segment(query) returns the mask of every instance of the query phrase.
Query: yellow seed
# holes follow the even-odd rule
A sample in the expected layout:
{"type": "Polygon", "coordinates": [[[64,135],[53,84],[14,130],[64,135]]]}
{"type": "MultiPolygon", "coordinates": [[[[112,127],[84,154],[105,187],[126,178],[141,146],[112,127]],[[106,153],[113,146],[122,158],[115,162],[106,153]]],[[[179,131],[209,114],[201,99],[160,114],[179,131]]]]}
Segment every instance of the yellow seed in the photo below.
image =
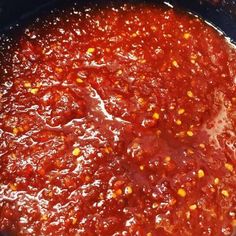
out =
{"type": "Polygon", "coordinates": [[[111,51],[110,48],[106,48],[106,50],[105,48],[106,52],[110,52],[111,51]]]}
{"type": "Polygon", "coordinates": [[[214,184],[217,185],[218,185],[220,181],[219,178],[215,178],[214,180],[214,184]]]}
{"type": "Polygon", "coordinates": [[[118,94],[114,97],[116,97],[117,101],[122,101],[123,97],[124,96],[118,94]]]}
{"type": "Polygon", "coordinates": [[[79,156],[81,151],[80,150],[78,147],[74,149],[72,153],[74,156],[79,156]]]}
{"type": "Polygon", "coordinates": [[[191,154],[190,155],[194,154],[194,151],[192,149],[188,148],[187,150],[187,154],[191,154]]]}
{"type": "Polygon", "coordinates": [[[172,60],[172,65],[177,68],[179,67],[179,66],[176,60],[174,60],[173,62],[172,60]]]}
{"type": "Polygon", "coordinates": [[[11,156],[12,161],[13,160],[16,160],[17,159],[16,154],[13,153],[11,156]]]}
{"type": "Polygon", "coordinates": [[[144,169],[144,165],[140,165],[139,167],[142,172],[144,169]]]}
{"type": "Polygon", "coordinates": [[[234,220],[233,219],[231,223],[233,227],[236,227],[236,219],[235,219],[234,220]]]}
{"type": "Polygon", "coordinates": [[[72,223],[74,226],[77,222],[77,219],[73,217],[70,219],[72,219],[72,223]]]}
{"type": "Polygon", "coordinates": [[[211,187],[210,190],[213,194],[216,190],[214,189],[216,188],[211,187]]]}
{"type": "Polygon", "coordinates": [[[169,156],[167,156],[164,158],[164,162],[170,162],[171,161],[171,157],[169,156]]]}
{"type": "Polygon", "coordinates": [[[138,98],[138,102],[140,105],[144,105],[144,99],[142,98],[138,98]]]}
{"type": "Polygon", "coordinates": [[[176,133],[177,138],[178,137],[182,137],[181,138],[185,137],[185,132],[184,131],[180,131],[182,132],[176,133]]]}
{"type": "Polygon", "coordinates": [[[198,178],[203,178],[205,175],[204,171],[201,169],[199,170],[198,171],[198,178]]]}
{"type": "Polygon", "coordinates": [[[103,200],[104,198],[104,194],[102,193],[99,194],[99,199],[103,200]]]}
{"type": "Polygon", "coordinates": [[[229,192],[226,190],[222,190],[221,192],[223,196],[228,197],[229,197],[229,192]]]}
{"type": "Polygon", "coordinates": [[[16,128],[13,128],[13,131],[12,131],[14,135],[17,135],[19,131],[18,128],[14,127],[16,128]]]}
{"type": "Polygon", "coordinates": [[[56,67],[55,70],[57,73],[62,73],[63,71],[63,69],[61,68],[56,67]]]}
{"type": "Polygon", "coordinates": [[[158,120],[160,117],[160,115],[156,112],[155,112],[152,117],[153,119],[158,120]]]}
{"type": "Polygon", "coordinates": [[[106,147],[103,149],[106,154],[108,154],[112,152],[114,150],[110,147],[106,147]]]}
{"type": "Polygon", "coordinates": [[[199,144],[199,148],[200,146],[203,150],[205,148],[205,144],[201,144],[203,143],[199,144]]]}
{"type": "Polygon", "coordinates": [[[117,75],[122,75],[123,71],[122,70],[118,70],[117,73],[117,75]]]}
{"type": "Polygon", "coordinates": [[[178,114],[180,115],[184,114],[185,110],[185,109],[182,108],[178,110],[178,114]]]}
{"type": "Polygon", "coordinates": [[[155,26],[151,26],[151,30],[154,31],[158,30],[157,29],[157,27],[155,26]]]}
{"type": "Polygon", "coordinates": [[[115,191],[115,194],[118,196],[122,195],[122,193],[123,193],[121,189],[119,189],[115,191]]]}
{"type": "Polygon", "coordinates": [[[25,82],[24,85],[25,88],[30,88],[31,87],[31,83],[29,82],[25,82]]]}
{"type": "Polygon", "coordinates": [[[157,204],[156,202],[152,204],[152,208],[155,209],[158,207],[158,202],[157,204]]]}
{"type": "Polygon", "coordinates": [[[17,187],[16,184],[9,184],[10,187],[12,191],[17,191],[17,187]]]}
{"type": "Polygon", "coordinates": [[[34,94],[34,95],[38,93],[39,89],[37,88],[33,88],[29,90],[30,92],[30,93],[34,94]]]}
{"type": "Polygon", "coordinates": [[[187,39],[186,40],[190,38],[191,36],[191,34],[189,33],[184,33],[183,37],[185,38],[183,39],[187,39]]]}
{"type": "Polygon", "coordinates": [[[95,48],[88,48],[87,51],[87,53],[91,54],[92,53],[95,51],[95,48]]]}
{"type": "Polygon", "coordinates": [[[182,123],[182,121],[178,119],[177,121],[176,119],[176,124],[179,125],[183,124],[182,123]]]}
{"type": "Polygon", "coordinates": [[[187,96],[191,98],[194,96],[192,92],[193,91],[187,91],[187,96]]]}
{"type": "Polygon", "coordinates": [[[145,64],[146,62],[146,60],[144,59],[142,59],[138,61],[142,64],[145,64]]]}
{"type": "Polygon", "coordinates": [[[177,194],[181,197],[185,197],[186,196],[186,192],[183,188],[179,188],[177,194]]]}
{"type": "Polygon", "coordinates": [[[188,208],[191,210],[196,210],[197,209],[197,205],[195,204],[192,205],[188,208]]]}
{"type": "Polygon", "coordinates": [[[169,204],[172,206],[176,204],[176,202],[177,202],[175,198],[173,198],[169,200],[169,204]]]}
{"type": "Polygon", "coordinates": [[[192,137],[194,135],[192,131],[187,131],[187,135],[190,137],[192,137]]]}
{"type": "Polygon", "coordinates": [[[186,214],[186,218],[189,219],[190,219],[191,213],[190,215],[190,211],[187,211],[186,214]]]}
{"type": "Polygon", "coordinates": [[[228,171],[233,172],[234,169],[232,164],[226,163],[225,162],[225,167],[228,171]]]}
{"type": "Polygon", "coordinates": [[[19,126],[21,127],[18,127],[18,129],[21,133],[22,132],[24,131],[23,127],[19,126]]]}
{"type": "Polygon", "coordinates": [[[161,133],[161,130],[157,130],[156,133],[157,136],[159,137],[161,133]]]}
{"type": "Polygon", "coordinates": [[[40,219],[42,221],[47,221],[48,220],[48,216],[46,215],[42,215],[40,219]]]}
{"type": "Polygon", "coordinates": [[[90,176],[86,176],[85,179],[86,182],[89,182],[91,180],[90,176]]]}
{"type": "Polygon", "coordinates": [[[196,60],[198,57],[196,54],[191,54],[191,59],[196,60]]]}
{"type": "Polygon", "coordinates": [[[43,85],[42,84],[41,82],[37,82],[36,85],[37,88],[39,88],[43,85]]]}
{"type": "Polygon", "coordinates": [[[79,78],[77,78],[76,81],[78,83],[83,83],[84,82],[83,79],[79,78]]]}
{"type": "Polygon", "coordinates": [[[152,233],[150,232],[145,235],[147,236],[152,236],[152,233]]]}
{"type": "Polygon", "coordinates": [[[129,186],[128,185],[125,189],[125,193],[127,194],[131,194],[133,191],[131,187],[129,186]]]}

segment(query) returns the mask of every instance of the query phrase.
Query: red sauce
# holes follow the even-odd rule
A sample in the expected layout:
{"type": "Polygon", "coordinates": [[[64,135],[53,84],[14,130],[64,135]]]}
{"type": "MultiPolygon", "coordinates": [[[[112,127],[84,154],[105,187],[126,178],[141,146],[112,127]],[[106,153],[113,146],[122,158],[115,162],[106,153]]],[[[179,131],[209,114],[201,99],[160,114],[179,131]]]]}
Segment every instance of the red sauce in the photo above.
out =
{"type": "Polygon", "coordinates": [[[72,11],[35,25],[26,30],[14,51],[5,55],[6,60],[2,60],[0,127],[0,230],[15,232],[19,235],[159,235],[231,235],[236,224],[236,78],[236,49],[214,29],[198,18],[172,9],[150,6],[125,6],[118,8],[99,10],[95,11],[88,9],[83,12],[72,11]]]}

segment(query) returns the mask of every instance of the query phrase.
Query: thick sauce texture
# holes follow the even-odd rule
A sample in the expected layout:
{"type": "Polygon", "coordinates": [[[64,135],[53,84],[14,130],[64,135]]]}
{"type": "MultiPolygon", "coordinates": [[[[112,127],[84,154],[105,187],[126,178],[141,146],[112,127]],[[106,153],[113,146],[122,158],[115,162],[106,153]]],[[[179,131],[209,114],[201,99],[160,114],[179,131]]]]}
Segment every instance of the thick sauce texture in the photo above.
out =
{"type": "Polygon", "coordinates": [[[236,49],[218,32],[197,17],[166,7],[157,7],[149,5],[125,5],[121,7],[92,10],[88,8],[81,12],[74,9],[68,12],[57,13],[49,19],[37,22],[25,30],[16,46],[6,52],[1,62],[0,107],[0,230],[13,232],[19,235],[83,235],[87,236],[100,235],[126,236],[205,235],[233,235],[236,222],[236,49]]]}

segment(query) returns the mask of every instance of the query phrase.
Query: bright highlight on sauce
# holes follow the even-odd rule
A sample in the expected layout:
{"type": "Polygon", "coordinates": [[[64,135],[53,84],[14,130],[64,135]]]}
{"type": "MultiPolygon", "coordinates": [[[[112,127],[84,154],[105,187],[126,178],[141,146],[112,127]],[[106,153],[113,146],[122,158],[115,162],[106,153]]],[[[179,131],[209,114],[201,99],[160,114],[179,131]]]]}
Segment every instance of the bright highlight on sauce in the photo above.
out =
{"type": "Polygon", "coordinates": [[[143,236],[168,235],[232,235],[236,223],[236,138],[235,134],[236,126],[236,49],[207,24],[195,17],[171,8],[146,5],[125,6],[100,10],[87,9],[81,12],[75,9],[39,22],[27,29],[14,47],[5,54],[0,65],[1,80],[0,87],[0,231],[14,232],[18,235],[83,235],[87,236],[102,235],[139,235],[143,236]]]}

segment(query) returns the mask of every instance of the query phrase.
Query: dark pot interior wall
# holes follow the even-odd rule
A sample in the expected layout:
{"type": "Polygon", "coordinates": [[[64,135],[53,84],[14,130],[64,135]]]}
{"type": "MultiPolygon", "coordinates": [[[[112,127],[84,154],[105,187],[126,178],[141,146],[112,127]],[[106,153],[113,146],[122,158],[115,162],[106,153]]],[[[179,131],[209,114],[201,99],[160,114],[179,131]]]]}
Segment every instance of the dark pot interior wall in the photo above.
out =
{"type": "MultiPolygon", "coordinates": [[[[232,40],[236,41],[236,0],[193,0],[189,1],[183,0],[168,0],[168,2],[189,10],[196,13],[220,28],[227,36],[231,37],[232,40]]],[[[9,25],[13,25],[20,21],[24,22],[29,21],[42,11],[47,11],[53,8],[58,5],[62,5],[71,4],[72,0],[0,0],[0,33],[8,31],[9,25]]],[[[147,0],[144,2],[159,2],[161,1],[155,0],[147,0]]],[[[82,0],[76,1],[82,4],[89,2],[82,0]]],[[[133,2],[143,2],[145,1],[139,0],[130,0],[133,2]]],[[[90,0],[93,2],[100,2],[102,1],[90,0]]],[[[104,2],[108,2],[108,0],[101,0],[104,2]]],[[[122,2],[127,2],[127,1],[122,0],[122,2]]],[[[121,2],[117,0],[112,0],[115,1],[121,2]]]]}

